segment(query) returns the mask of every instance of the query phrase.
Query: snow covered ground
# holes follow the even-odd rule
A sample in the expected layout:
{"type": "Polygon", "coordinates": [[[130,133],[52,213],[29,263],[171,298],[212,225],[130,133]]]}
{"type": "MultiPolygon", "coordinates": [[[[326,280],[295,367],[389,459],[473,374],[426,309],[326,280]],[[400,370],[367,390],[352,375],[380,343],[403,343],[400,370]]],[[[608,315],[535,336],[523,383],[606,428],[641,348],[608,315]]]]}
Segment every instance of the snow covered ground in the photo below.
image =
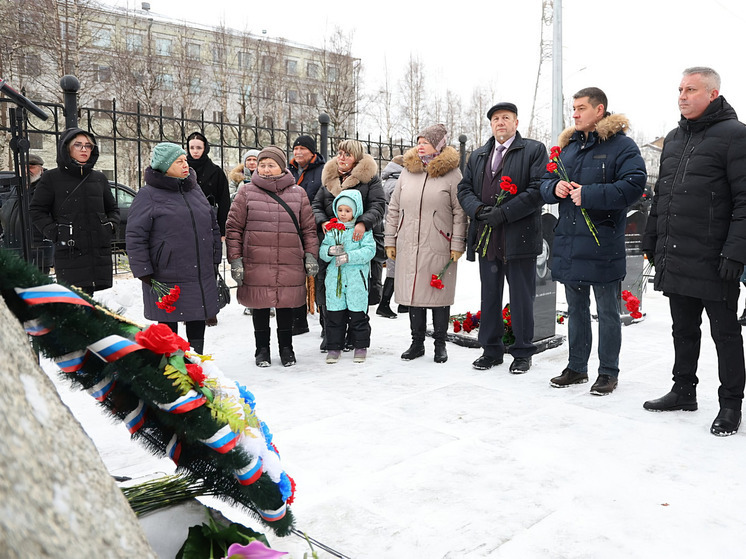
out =
{"type": "MultiPolygon", "coordinates": [[[[235,301],[220,313],[218,327],[208,328],[205,347],[224,373],[248,387],[256,395],[258,416],[270,426],[287,472],[298,482],[294,510],[298,529],[347,556],[357,558],[579,558],[710,557],[742,555],[746,488],[739,472],[746,471],[746,430],[726,439],[712,436],[708,429],[718,410],[716,356],[704,316],[698,412],[651,413],[642,409],[642,402],[668,392],[673,357],[667,300],[650,286],[643,299],[644,321],[624,328],[619,388],[607,398],[589,395],[590,384],[556,390],[548,382],[566,366],[566,344],[537,355],[529,374],[510,375],[507,363],[488,371],[475,371],[470,364],[481,352],[448,343],[449,361],[442,365],[433,364],[431,339],[425,357],[405,363],[398,356],[410,344],[407,316],[392,320],[372,315],[372,345],[367,363],[353,366],[350,352],[336,365],[327,365],[318,349],[320,328],[315,317],[310,318],[311,333],[294,338],[297,366],[281,368],[273,332],[273,367],[255,368],[252,323],[235,301]]],[[[152,457],[130,438],[124,426],[105,421],[89,394],[70,391],[65,383],[56,381],[62,397],[96,443],[111,474],[142,478],[174,472],[171,461],[152,457]]],[[[127,316],[143,322],[138,280],[118,279],[115,287],[96,296],[112,308],[125,307],[127,316]]],[[[454,313],[479,309],[478,266],[461,260],[454,313]]],[[[309,548],[299,537],[277,538],[240,511],[210,499],[228,517],[265,532],[275,549],[288,551],[297,559],[309,548]]],[[[590,366],[592,383],[597,365],[594,348],[590,366]]],[[[44,368],[56,379],[55,367],[45,361],[44,368]]],[[[557,308],[565,307],[560,285],[557,308]]],[[[558,334],[566,334],[566,325],[557,325],[558,334]]]]}

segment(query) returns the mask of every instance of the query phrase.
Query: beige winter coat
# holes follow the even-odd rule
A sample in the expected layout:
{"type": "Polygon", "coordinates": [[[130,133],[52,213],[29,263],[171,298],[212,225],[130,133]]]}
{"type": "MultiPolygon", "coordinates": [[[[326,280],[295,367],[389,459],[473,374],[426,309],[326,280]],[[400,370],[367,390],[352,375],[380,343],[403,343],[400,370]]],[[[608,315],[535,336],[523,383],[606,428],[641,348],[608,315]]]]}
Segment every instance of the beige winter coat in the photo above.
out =
{"type": "Polygon", "coordinates": [[[385,246],[396,246],[395,300],[399,304],[420,307],[436,307],[453,305],[457,271],[457,263],[452,263],[442,278],[444,289],[437,289],[430,285],[433,274],[439,274],[450,259],[450,251],[464,252],[467,226],[467,217],[457,199],[457,187],[462,177],[459,167],[459,153],[448,145],[443,152],[425,167],[422,163],[414,147],[404,155],[404,167],[391,199],[386,219],[385,234],[385,246]]]}

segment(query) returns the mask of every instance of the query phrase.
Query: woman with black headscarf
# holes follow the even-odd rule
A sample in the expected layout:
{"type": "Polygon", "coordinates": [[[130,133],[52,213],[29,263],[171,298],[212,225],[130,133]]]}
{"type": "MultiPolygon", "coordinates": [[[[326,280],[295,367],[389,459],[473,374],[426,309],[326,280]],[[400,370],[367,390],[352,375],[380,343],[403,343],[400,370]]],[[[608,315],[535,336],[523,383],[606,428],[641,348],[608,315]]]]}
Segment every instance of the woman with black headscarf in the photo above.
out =
{"type": "Polygon", "coordinates": [[[195,170],[197,181],[208,201],[215,209],[221,237],[225,238],[225,225],[230,205],[229,183],[226,175],[221,168],[212,161],[209,157],[210,146],[205,136],[199,132],[193,132],[187,138],[188,150],[187,159],[189,166],[195,170]]]}

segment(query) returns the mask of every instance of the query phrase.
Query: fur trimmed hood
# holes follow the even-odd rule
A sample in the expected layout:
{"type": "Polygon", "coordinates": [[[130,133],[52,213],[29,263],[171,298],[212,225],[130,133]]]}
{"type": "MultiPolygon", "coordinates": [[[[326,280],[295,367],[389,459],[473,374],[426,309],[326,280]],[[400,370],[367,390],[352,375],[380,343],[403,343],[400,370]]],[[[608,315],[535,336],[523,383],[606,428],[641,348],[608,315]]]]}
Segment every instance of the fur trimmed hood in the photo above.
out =
{"type": "Polygon", "coordinates": [[[436,157],[425,167],[417,153],[417,147],[413,148],[407,151],[404,156],[404,166],[410,173],[418,173],[427,172],[428,176],[434,178],[440,177],[459,167],[460,156],[457,150],[450,146],[446,146],[438,156],[436,157]]]}
{"type": "MultiPolygon", "coordinates": [[[[629,121],[625,115],[621,114],[611,114],[599,121],[596,127],[596,131],[600,141],[605,141],[620,132],[627,132],[629,129],[629,121]]],[[[569,143],[571,138],[576,131],[574,125],[565,129],[560,135],[558,139],[558,143],[559,147],[564,149],[569,143]]]]}
{"type": "Polygon", "coordinates": [[[228,177],[233,183],[238,184],[243,183],[245,177],[244,174],[244,164],[239,164],[228,173],[228,177]]]}
{"type": "Polygon", "coordinates": [[[353,168],[350,175],[342,182],[338,171],[338,161],[337,157],[332,158],[323,168],[321,180],[324,187],[335,197],[340,194],[343,190],[363,184],[367,184],[377,175],[378,169],[375,161],[370,155],[366,154],[363,157],[353,168]]]}

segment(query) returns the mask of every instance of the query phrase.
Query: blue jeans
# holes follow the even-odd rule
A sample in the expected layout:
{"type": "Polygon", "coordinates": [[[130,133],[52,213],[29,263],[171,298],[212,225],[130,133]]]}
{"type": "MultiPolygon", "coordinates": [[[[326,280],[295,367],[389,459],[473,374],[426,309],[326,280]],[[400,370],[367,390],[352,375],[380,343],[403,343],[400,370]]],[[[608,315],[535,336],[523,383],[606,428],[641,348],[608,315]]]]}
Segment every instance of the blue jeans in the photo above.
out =
{"type": "Polygon", "coordinates": [[[590,289],[593,288],[598,315],[598,350],[599,366],[598,373],[618,378],[619,370],[619,355],[621,347],[621,324],[619,308],[621,293],[621,281],[615,281],[610,283],[587,285],[565,284],[565,290],[568,307],[568,330],[569,352],[568,368],[576,372],[587,373],[592,341],[590,306],[590,289]]]}

